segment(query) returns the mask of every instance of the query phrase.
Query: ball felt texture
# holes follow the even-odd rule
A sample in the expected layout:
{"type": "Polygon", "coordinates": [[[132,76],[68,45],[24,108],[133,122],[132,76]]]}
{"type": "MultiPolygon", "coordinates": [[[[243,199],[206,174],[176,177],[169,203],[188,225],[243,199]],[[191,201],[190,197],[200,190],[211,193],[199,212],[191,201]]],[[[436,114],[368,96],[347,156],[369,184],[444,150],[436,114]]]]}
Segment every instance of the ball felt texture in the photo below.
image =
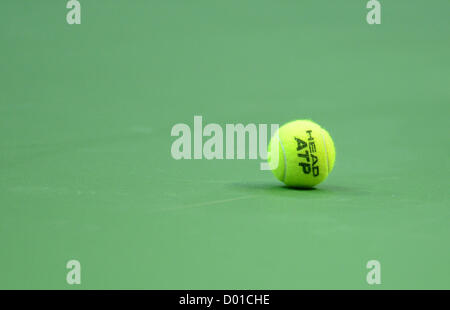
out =
{"type": "Polygon", "coordinates": [[[315,122],[308,120],[297,120],[284,124],[273,136],[268,147],[268,159],[269,165],[274,175],[281,181],[290,187],[309,188],[314,186],[320,183],[326,179],[333,169],[335,161],[335,149],[333,141],[329,133],[315,122]]]}

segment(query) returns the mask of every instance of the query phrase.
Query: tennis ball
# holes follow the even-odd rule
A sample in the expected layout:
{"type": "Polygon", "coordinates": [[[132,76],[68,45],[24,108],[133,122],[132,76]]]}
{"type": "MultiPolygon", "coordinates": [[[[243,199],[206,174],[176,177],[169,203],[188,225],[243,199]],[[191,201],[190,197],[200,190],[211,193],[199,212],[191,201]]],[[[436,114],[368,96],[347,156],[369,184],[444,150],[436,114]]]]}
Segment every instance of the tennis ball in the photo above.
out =
{"type": "Polygon", "coordinates": [[[307,188],[315,186],[325,180],[334,167],[335,157],[335,149],[333,141],[327,131],[314,122],[309,120],[297,120],[288,123],[279,128],[270,141],[268,148],[268,159],[269,165],[274,175],[281,181],[290,187],[294,187],[307,188]]]}

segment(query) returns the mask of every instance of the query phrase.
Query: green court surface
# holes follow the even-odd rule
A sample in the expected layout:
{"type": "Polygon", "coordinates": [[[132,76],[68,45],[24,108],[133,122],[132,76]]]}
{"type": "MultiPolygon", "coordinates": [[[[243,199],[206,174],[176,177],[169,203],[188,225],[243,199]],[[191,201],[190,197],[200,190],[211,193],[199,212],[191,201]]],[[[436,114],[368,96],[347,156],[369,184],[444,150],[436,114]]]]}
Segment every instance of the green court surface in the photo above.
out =
{"type": "Polygon", "coordinates": [[[443,289],[450,289],[449,119],[450,111],[450,1],[382,1],[382,25],[368,25],[366,1],[235,0],[219,1],[129,1],[81,0],[81,25],[68,25],[66,1],[2,0],[0,15],[0,289],[443,289]],[[172,127],[181,122],[193,127],[194,115],[202,116],[204,124],[281,124],[296,119],[313,119],[329,131],[336,145],[336,166],[327,180],[312,190],[295,190],[284,187],[269,171],[260,171],[261,160],[175,160],[171,155],[172,127]],[[82,285],[66,284],[66,263],[75,258],[82,265],[82,285]],[[369,285],[366,280],[368,260],[380,261],[382,285],[369,285]]]}

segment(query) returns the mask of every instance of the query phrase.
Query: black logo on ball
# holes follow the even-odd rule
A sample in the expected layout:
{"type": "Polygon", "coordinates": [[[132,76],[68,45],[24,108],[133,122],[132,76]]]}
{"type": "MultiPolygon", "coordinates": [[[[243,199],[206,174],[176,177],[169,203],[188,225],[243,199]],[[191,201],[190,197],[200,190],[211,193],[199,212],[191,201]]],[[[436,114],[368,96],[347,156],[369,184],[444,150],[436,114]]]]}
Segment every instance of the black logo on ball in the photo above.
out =
{"type": "Polygon", "coordinates": [[[309,174],[312,172],[314,177],[317,177],[319,174],[318,157],[314,154],[316,154],[316,148],[314,140],[312,136],[312,129],[305,132],[307,132],[309,136],[307,143],[300,138],[294,137],[297,143],[297,154],[300,160],[299,164],[302,168],[303,174],[309,174]]]}

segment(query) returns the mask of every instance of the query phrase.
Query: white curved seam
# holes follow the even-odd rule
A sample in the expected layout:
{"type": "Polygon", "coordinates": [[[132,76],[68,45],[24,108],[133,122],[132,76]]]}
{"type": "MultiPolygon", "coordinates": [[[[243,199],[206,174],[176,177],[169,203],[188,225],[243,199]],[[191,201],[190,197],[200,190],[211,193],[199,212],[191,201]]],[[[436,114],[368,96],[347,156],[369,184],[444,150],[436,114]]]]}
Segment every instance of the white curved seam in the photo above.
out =
{"type": "Polygon", "coordinates": [[[284,147],[279,136],[279,134],[277,134],[278,136],[278,140],[282,149],[284,160],[284,169],[283,182],[285,181],[287,173],[287,161],[284,147]]]}

